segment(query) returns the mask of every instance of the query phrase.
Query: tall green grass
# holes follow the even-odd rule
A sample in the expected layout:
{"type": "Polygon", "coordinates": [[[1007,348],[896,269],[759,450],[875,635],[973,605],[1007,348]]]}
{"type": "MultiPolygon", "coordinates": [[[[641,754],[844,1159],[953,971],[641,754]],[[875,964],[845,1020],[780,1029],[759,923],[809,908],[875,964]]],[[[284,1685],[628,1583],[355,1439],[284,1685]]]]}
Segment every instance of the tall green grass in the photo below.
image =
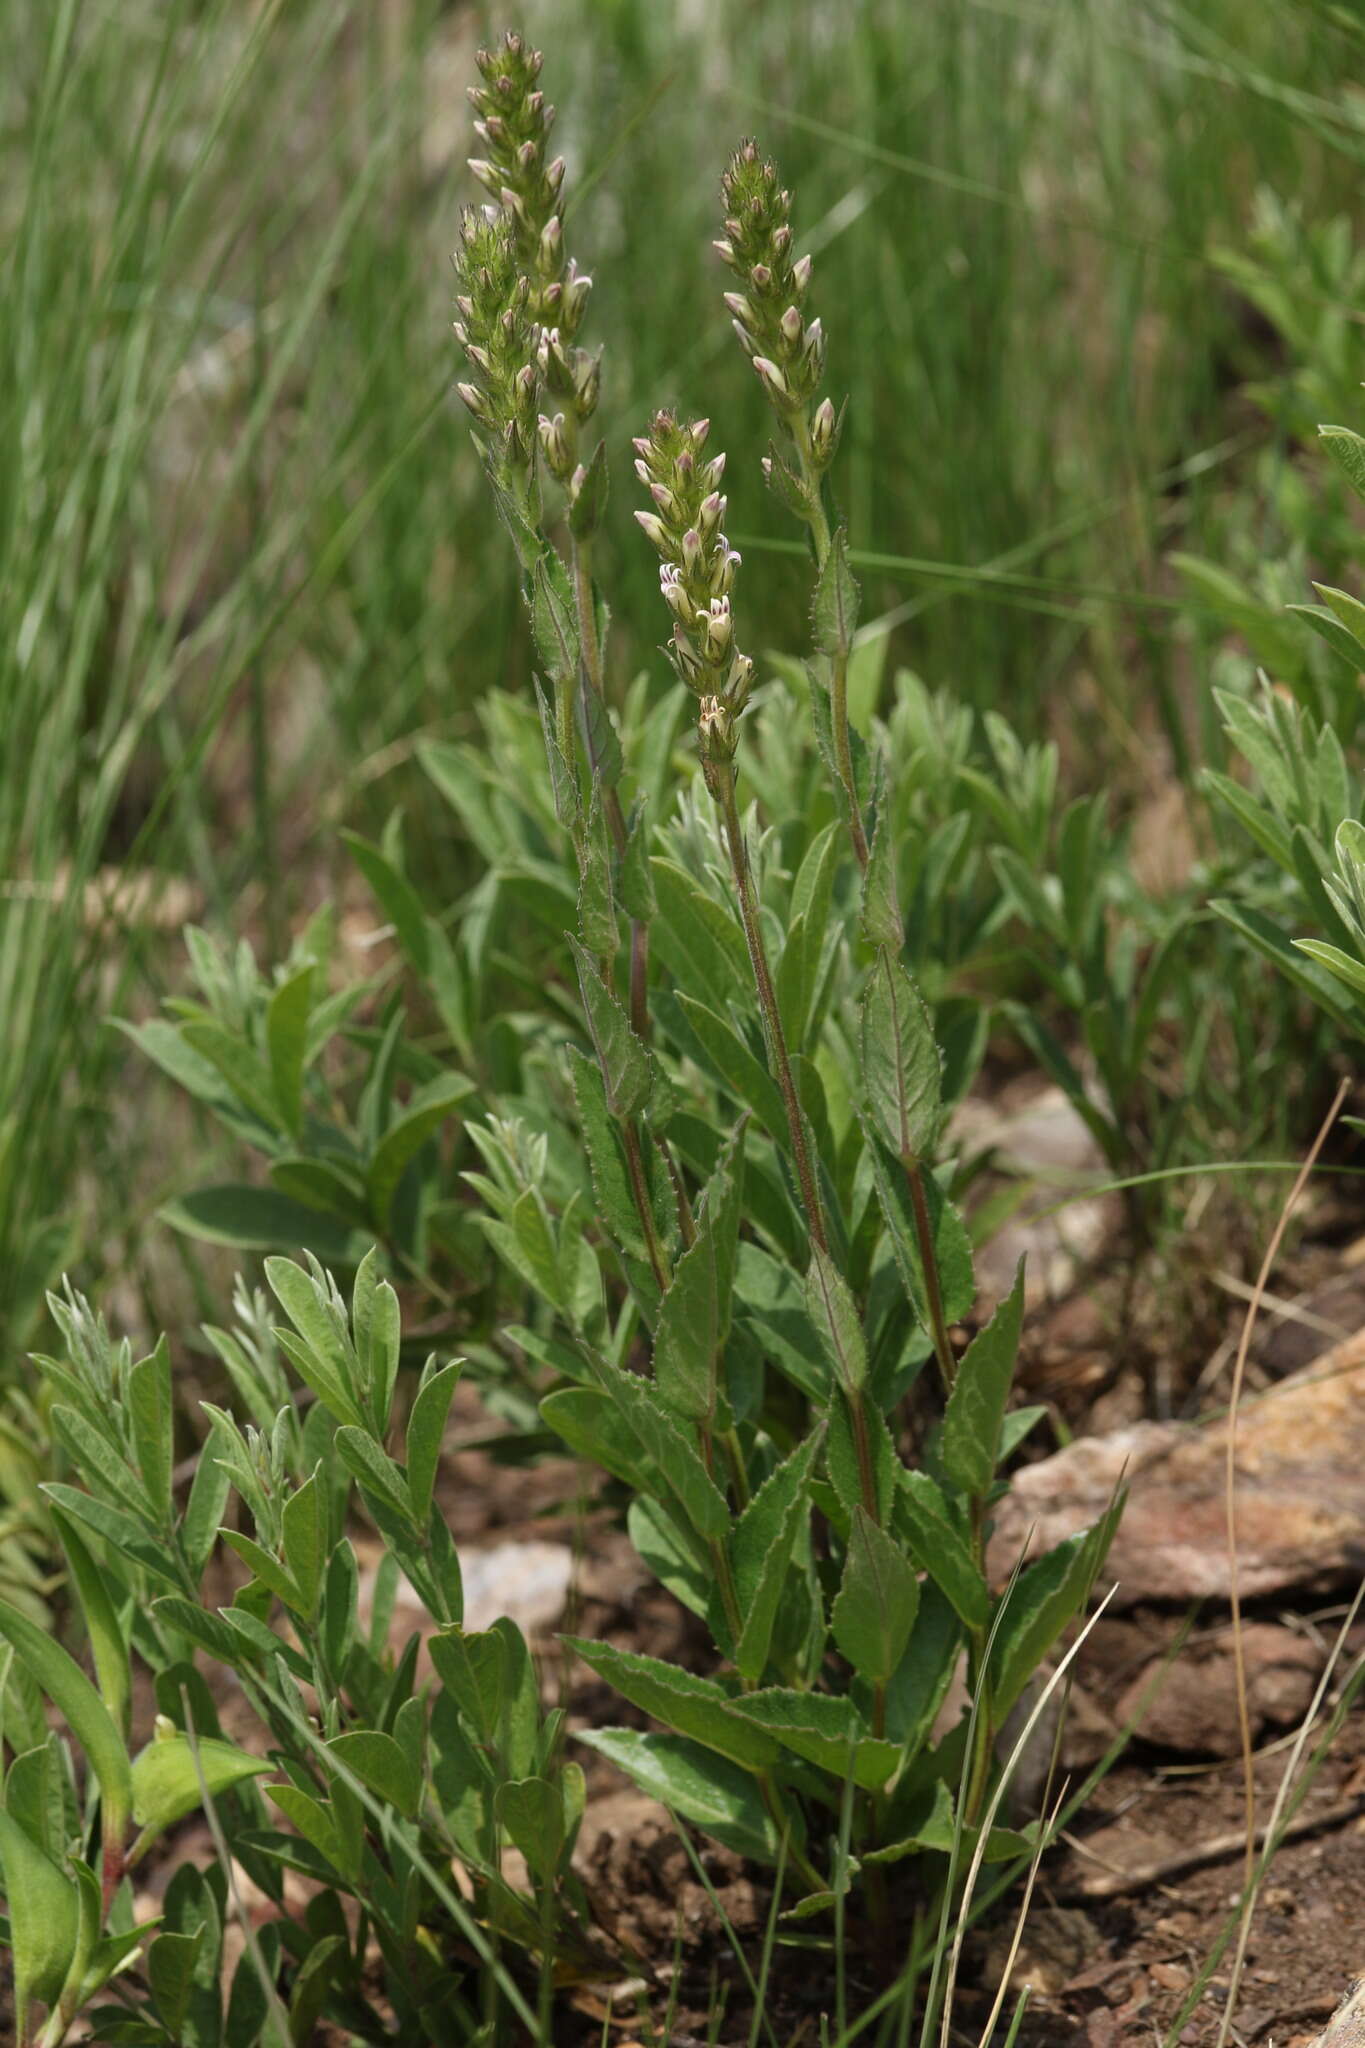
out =
{"type": "MultiPolygon", "coordinates": [[[[381,821],[421,731],[461,729],[483,690],[524,680],[529,660],[498,536],[489,531],[452,379],[450,252],[462,199],[468,52],[502,11],[355,0],[126,0],[0,0],[0,930],[0,1330],[6,1359],[32,1337],[44,1285],[64,1262],[159,1284],[140,1261],[140,1220],[184,1173],[163,1140],[161,1096],[101,1019],[150,1005],[176,961],[148,908],[166,884],[186,885],[205,915],[277,948],[292,916],[334,881],[334,821],[381,821]],[[100,879],[145,879],[146,900],[100,879]]],[[[1086,779],[1124,771],[1161,724],[1177,752],[1186,729],[1162,551],[1259,514],[1249,448],[1260,429],[1229,395],[1259,347],[1264,375],[1285,373],[1210,256],[1242,241],[1258,184],[1299,200],[1310,217],[1340,209],[1363,139],[1341,89],[1344,43],[1329,13],[1236,0],[1047,0],[868,0],[852,11],[817,4],[532,0],[524,24],[553,50],[563,146],[574,162],[575,244],[601,269],[588,335],[607,341],[603,430],[618,449],[652,405],[683,394],[725,418],[734,529],[763,573],[747,578],[756,643],[801,642],[804,576],[782,515],[758,483],[765,408],[727,332],[710,245],[725,147],[747,129],[780,153],[831,311],[832,386],[852,391],[848,508],[854,548],[872,549],[866,609],[896,616],[908,659],[930,679],[1041,725],[1063,694],[1086,744],[1086,779]]],[[[461,888],[463,853],[433,816],[417,854],[438,887],[461,888]]],[[[605,544],[642,598],[653,573],[620,501],[605,544]]],[[[613,653],[622,673],[652,657],[621,629],[613,653]]]]}

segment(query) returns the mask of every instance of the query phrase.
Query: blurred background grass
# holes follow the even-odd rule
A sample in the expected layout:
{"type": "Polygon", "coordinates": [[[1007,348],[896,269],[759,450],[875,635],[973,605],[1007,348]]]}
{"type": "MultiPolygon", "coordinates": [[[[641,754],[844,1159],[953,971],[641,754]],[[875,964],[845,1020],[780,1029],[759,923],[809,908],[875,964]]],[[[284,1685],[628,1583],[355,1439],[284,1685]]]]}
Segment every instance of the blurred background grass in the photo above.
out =
{"type": "MultiPolygon", "coordinates": [[[[43,1289],[62,1268],[161,1322],[142,1226],[187,1168],[194,1132],[104,1019],[148,1010],[179,973],[178,926],[190,915],[279,951],[296,916],[344,884],[336,825],[375,829],[400,800],[427,901],[459,894],[468,858],[411,762],[419,735],[461,735],[490,686],[524,684],[530,665],[503,535],[491,525],[453,378],[452,280],[474,46],[506,25],[501,11],[417,0],[0,1],[0,1327],[7,1360],[39,1330],[43,1289]]],[[[1344,11],[1281,0],[865,0],[851,10],[792,0],[532,0],[520,22],[544,47],[574,194],[572,239],[598,280],[585,338],[606,342],[602,423],[617,469],[603,574],[621,598],[612,656],[624,676],[652,659],[654,567],[631,525],[624,446],[654,404],[674,400],[710,412],[730,453],[731,525],[747,554],[748,639],[780,649],[803,642],[805,573],[757,473],[767,429],[761,396],[729,336],[711,244],[724,153],[754,131],[796,188],[800,241],[815,252],[835,390],[853,394],[841,481],[871,614],[895,619],[898,654],[928,681],[1060,738],[1076,786],[1114,785],[1136,803],[1191,776],[1217,745],[1205,673],[1227,632],[1174,555],[1226,563],[1267,599],[1300,595],[1319,551],[1352,544],[1340,505],[1299,459],[1314,419],[1356,403],[1361,305],[1354,233],[1365,105],[1349,82],[1359,47],[1344,11]]]]}

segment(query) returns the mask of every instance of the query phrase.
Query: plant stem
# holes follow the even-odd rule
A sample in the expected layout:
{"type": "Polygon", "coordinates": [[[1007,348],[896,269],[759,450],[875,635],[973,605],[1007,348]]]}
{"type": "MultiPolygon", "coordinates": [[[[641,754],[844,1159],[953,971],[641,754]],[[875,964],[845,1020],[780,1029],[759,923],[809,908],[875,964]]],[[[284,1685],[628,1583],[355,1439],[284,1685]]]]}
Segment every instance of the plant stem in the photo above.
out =
{"type": "Polygon", "coordinates": [[[667,1258],[658,1236],[650,1203],[638,1133],[631,1119],[621,1118],[620,1125],[632,1194],[645,1239],[652,1272],[661,1294],[667,1290],[670,1277],[667,1258]]]}
{"type": "Polygon", "coordinates": [[[922,1170],[918,1159],[908,1152],[902,1152],[902,1162],[910,1188],[916,1235],[924,1278],[926,1301],[934,1350],[943,1385],[945,1396],[951,1393],[956,1375],[956,1363],[945,1319],[933,1232],[922,1170]]]}
{"type": "Polygon", "coordinates": [[[735,797],[735,771],[731,763],[715,772],[713,791],[719,804],[737,895],[743,929],[777,1080],[786,1111],[796,1171],[813,1243],[827,1253],[828,1247],[820,1199],[799,1102],[753,894],[752,879],[735,797]]]}
{"type": "MultiPolygon", "coordinates": [[[[869,864],[869,849],[857,793],[852,757],[847,701],[848,649],[842,647],[831,659],[831,728],[838,776],[846,802],[850,835],[860,869],[865,873],[869,864]]],[[[808,501],[807,521],[811,534],[818,573],[823,571],[831,545],[830,529],[823,503],[821,484],[814,457],[808,420],[803,412],[790,425],[808,501]]]]}

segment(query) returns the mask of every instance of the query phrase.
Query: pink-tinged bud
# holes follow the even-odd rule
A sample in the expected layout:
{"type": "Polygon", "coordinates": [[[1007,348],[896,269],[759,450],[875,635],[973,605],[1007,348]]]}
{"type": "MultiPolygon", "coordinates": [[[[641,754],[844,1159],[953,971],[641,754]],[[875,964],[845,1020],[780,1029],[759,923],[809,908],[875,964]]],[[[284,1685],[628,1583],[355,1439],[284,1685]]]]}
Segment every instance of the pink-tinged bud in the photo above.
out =
{"type": "Polygon", "coordinates": [[[557,194],[562,186],[566,172],[566,163],[564,157],[556,157],[546,169],[546,179],[552,193],[557,194]]]}
{"type": "Polygon", "coordinates": [[[529,172],[535,167],[538,155],[538,149],[535,141],[527,140],[520,145],[516,152],[516,160],[520,168],[524,173],[529,172]]]}
{"type": "Polygon", "coordinates": [[[698,450],[704,445],[710,430],[710,418],[701,418],[691,424],[688,430],[689,437],[694,448],[698,450]]]}
{"type": "Polygon", "coordinates": [[[467,347],[467,354],[472,363],[486,376],[491,376],[492,370],[492,361],[488,351],[479,345],[470,343],[467,347]]]}
{"type": "Polygon", "coordinates": [[[473,416],[485,425],[493,424],[488,403],[483,394],[472,383],[462,382],[456,385],[458,394],[473,416]]]}
{"type": "Polygon", "coordinates": [[[636,465],[638,473],[644,474],[643,465],[652,452],[652,444],[647,436],[633,437],[632,444],[641,460],[636,465]]]}
{"type": "Polygon", "coordinates": [[[793,265],[793,281],[798,292],[803,295],[808,289],[813,269],[812,255],[806,254],[793,265]]]}
{"type": "Polygon", "coordinates": [[[746,324],[751,324],[755,316],[751,302],[742,294],[728,292],[722,295],[724,304],[736,321],[746,324]]]}
{"type": "Polygon", "coordinates": [[[534,366],[528,363],[518,371],[515,382],[518,393],[522,400],[528,403],[533,400],[537,386],[537,379],[534,366]]]}
{"type": "Polygon", "coordinates": [[[717,531],[724,516],[726,505],[726,499],[717,492],[712,492],[703,500],[698,512],[698,526],[704,538],[708,538],[717,531]]]}
{"type": "MultiPolygon", "coordinates": [[[[774,248],[780,252],[785,252],[790,245],[792,237],[791,229],[788,224],[784,223],[774,231],[772,239],[774,248]]],[[[788,199],[788,195],[784,193],[783,198],[785,203],[788,199]]]]}
{"type": "Polygon", "coordinates": [[[548,267],[555,267],[558,263],[562,246],[563,234],[562,223],[558,215],[552,215],[542,231],[540,238],[539,251],[541,260],[548,267]]]}
{"type": "Polygon", "coordinates": [[[676,501],[673,494],[664,483],[652,480],[649,484],[650,494],[658,508],[667,516],[672,515],[676,508],[676,501]]]}
{"type": "Polygon", "coordinates": [[[718,239],[713,242],[713,249],[730,268],[739,269],[739,261],[732,243],[726,239],[718,239]]]}
{"type": "Polygon", "coordinates": [[[457,296],[456,305],[463,319],[467,320],[473,316],[473,307],[472,300],[466,295],[457,296]]]}
{"type": "Polygon", "coordinates": [[[676,470],[679,477],[685,482],[690,484],[695,470],[695,459],[692,451],[688,448],[684,448],[676,459],[676,470]]]}
{"type": "Polygon", "coordinates": [[[636,510],[633,515],[643,531],[661,553],[668,553],[670,546],[669,537],[663,523],[656,514],[641,510],[636,510]]]}
{"type": "Polygon", "coordinates": [[[750,273],[750,280],[755,290],[761,294],[766,292],[772,282],[772,274],[770,269],[767,265],[761,263],[754,265],[750,273]]]}
{"type": "Polygon", "coordinates": [[[695,621],[696,611],[681,580],[671,565],[664,565],[661,569],[661,591],[664,599],[680,624],[685,628],[690,628],[695,621]]]}
{"type": "Polygon", "coordinates": [[[780,369],[768,357],[754,356],[753,366],[771,400],[780,405],[786,405],[789,401],[789,393],[786,381],[780,369]]]}
{"type": "Polygon", "coordinates": [[[707,488],[713,490],[719,485],[724,473],[727,459],[725,452],[721,451],[706,465],[702,475],[703,482],[707,488]]]}
{"type": "Polygon", "coordinates": [[[710,588],[713,595],[728,595],[733,586],[734,574],[742,559],[738,552],[728,548],[723,537],[714,560],[710,580],[710,588]]]}
{"type": "Polygon", "coordinates": [[[709,610],[701,619],[707,651],[713,660],[722,660],[729,651],[733,637],[733,624],[729,597],[722,596],[712,600],[709,610]]]}
{"type": "Polygon", "coordinates": [[[759,345],[757,340],[739,320],[735,318],[732,322],[732,328],[735,335],[746,355],[752,359],[755,355],[759,345]]]}
{"type": "Polygon", "coordinates": [[[780,330],[784,340],[790,348],[795,349],[800,343],[803,331],[803,324],[799,309],[793,304],[783,313],[780,323],[780,330]]]}
{"type": "Polygon", "coordinates": [[[825,339],[821,320],[817,316],[806,329],[803,352],[807,359],[812,359],[818,355],[822,355],[825,347],[825,339]]]}
{"type": "MultiPolygon", "coordinates": [[[[643,457],[637,457],[633,466],[636,474],[640,481],[648,487],[652,484],[652,479],[650,471],[643,457]]],[[[649,445],[637,439],[633,444],[638,448],[649,445]]]]}
{"type": "Polygon", "coordinates": [[[457,340],[463,348],[468,346],[468,330],[463,320],[458,320],[453,323],[453,331],[457,340]]]}
{"type": "Polygon", "coordinates": [[[468,168],[477,181],[496,198],[500,190],[500,174],[491,162],[481,159],[468,159],[468,168]]]}
{"type": "Polygon", "coordinates": [[[702,560],[703,544],[701,536],[696,528],[689,528],[683,535],[681,545],[681,553],[684,572],[689,577],[695,576],[702,560]]]}
{"type": "Polygon", "coordinates": [[[812,421],[812,446],[817,459],[822,462],[827,461],[833,450],[836,436],[837,423],[835,410],[831,401],[827,396],[817,408],[812,421]]]}

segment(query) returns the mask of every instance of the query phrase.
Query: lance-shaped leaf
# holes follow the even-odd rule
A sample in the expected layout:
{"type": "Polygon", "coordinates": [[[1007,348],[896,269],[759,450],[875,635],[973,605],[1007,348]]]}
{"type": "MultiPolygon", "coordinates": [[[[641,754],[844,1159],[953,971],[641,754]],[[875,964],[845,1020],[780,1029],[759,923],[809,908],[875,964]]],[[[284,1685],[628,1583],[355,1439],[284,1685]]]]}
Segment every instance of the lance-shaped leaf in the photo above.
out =
{"type": "Polygon", "coordinates": [[[805,1290],[807,1310],[830,1360],[837,1383],[847,1395],[855,1395],[865,1384],[867,1372],[866,1346],[856,1306],[848,1286],[826,1251],[813,1245],[805,1290]]]}
{"type": "Polygon", "coordinates": [[[846,657],[851,647],[859,606],[859,589],[849,566],[846,530],[841,524],[834,532],[815,588],[812,610],[812,620],[815,642],[820,651],[832,657],[846,657]]]}
{"type": "Polygon", "coordinates": [[[851,1699],[784,1688],[771,1688],[745,1695],[735,1703],[734,1714],[774,1737],[782,1746],[840,1779],[849,1779],[864,1789],[879,1789],[892,1776],[903,1758],[897,1743],[872,1737],[851,1699]]]}
{"type": "Polygon", "coordinates": [[[565,1637],[564,1644],[635,1705],[678,1734],[689,1737],[746,1768],[760,1771],[775,1762],[779,1753],[777,1743],[734,1717],[728,1696],[715,1680],[699,1677],[679,1666],[601,1643],[565,1637]]]}
{"type": "Polygon", "coordinates": [[[708,1185],[698,1217],[696,1237],[677,1264],[661,1306],[654,1347],[655,1378],[662,1399],[678,1414],[695,1422],[714,1418],[719,1390],[719,1360],[729,1334],[743,1177],[743,1128],[742,1124],[708,1185]]]}
{"type": "Polygon", "coordinates": [[[902,1470],[897,1498],[897,1523],[902,1529],[915,1561],[937,1584],[969,1627],[984,1627],[989,1618],[990,1604],[986,1583],[957,1524],[953,1520],[941,1491],[926,1472],[902,1470]]]}
{"type": "Polygon", "coordinates": [[[860,1043],[863,1085],[869,1112],[881,1137],[901,1161],[919,1160],[933,1153],[941,1121],[941,1057],[923,1001],[906,971],[884,950],[879,954],[862,1002],[860,1043]]]}
{"type": "Polygon", "coordinates": [[[798,1534],[807,1524],[810,1512],[809,1481],[821,1439],[817,1429],[768,1478],[745,1509],[732,1540],[733,1567],[742,1631],[732,1655],[742,1678],[752,1681],[762,1677],[798,1534]]]}
{"type": "Polygon", "coordinates": [[[1006,1716],[1069,1621],[1078,1613],[1089,1595],[1120,1520],[1127,1494],[1121,1489],[1097,1525],[1063,1541],[1019,1576],[1005,1596],[991,1649],[990,1674],[992,1710],[998,1722],[1006,1716]]]}
{"type": "Polygon", "coordinates": [[[80,1897],[76,1881],[30,1839],[9,1814],[0,1809],[0,1861],[9,1918],[9,1944],[13,1966],[17,2041],[28,2042],[29,2005],[36,1999],[51,2007],[57,2002],[76,1953],[80,1932],[80,1897]]]}
{"type": "MultiPolygon", "coordinates": [[[[693,1527],[705,1541],[721,1540],[729,1531],[731,1518],[727,1504],[699,1455],[643,1379],[599,1356],[591,1361],[598,1381],[666,1486],[676,1496],[693,1527]]],[[[551,1405],[564,1397],[551,1396],[541,1411],[550,1417],[551,1405]]]]}
{"type": "Polygon", "coordinates": [[[69,1518],[55,1505],[52,1512],[87,1628],[100,1693],[121,1733],[126,1734],[129,1722],[131,1691],[128,1647],[111,1598],[107,1578],[69,1518]]]}
{"type": "Polygon", "coordinates": [[[859,1504],[853,1512],[841,1586],[831,1612],[832,1631],[840,1651],[859,1675],[875,1686],[887,1683],[895,1672],[909,1640],[919,1608],[919,1584],[914,1566],[896,1541],[883,1532],[859,1504]]]}
{"type": "Polygon", "coordinates": [[[298,1137],[302,1118],[302,1100],[315,969],[311,961],[273,990],[267,1010],[266,1033],[273,1090],[280,1118],[291,1134],[298,1137]]]}
{"type": "Polygon", "coordinates": [[[413,1517],[420,1524],[424,1524],[430,1509],[450,1405],[459,1379],[463,1361],[452,1361],[436,1370],[433,1358],[424,1370],[420,1388],[411,1410],[405,1437],[406,1476],[413,1517]]]}
{"type": "Polygon", "coordinates": [[[600,959],[611,959],[617,951],[619,939],[612,883],[610,846],[599,778],[594,778],[591,798],[579,847],[578,934],[586,951],[600,959]]]}
{"type": "Polygon", "coordinates": [[[1013,1287],[962,1357],[945,1413],[941,1444],[942,1463],[950,1478],[969,1496],[984,1497],[991,1487],[1000,1455],[1005,1413],[1018,1350],[1024,1307],[1024,1260],[1020,1259],[1013,1287]]]}
{"type": "Polygon", "coordinates": [[[441,1075],[414,1094],[403,1113],[390,1127],[377,1145],[367,1172],[367,1191],[376,1222],[383,1228],[387,1227],[401,1179],[411,1161],[463,1099],[472,1092],[472,1084],[465,1076],[441,1075]]]}
{"type": "Polygon", "coordinates": [[[589,1030],[598,1057],[610,1111],[615,1117],[628,1118],[643,1110],[650,1097],[652,1082],[649,1054],[632,1030],[623,1007],[603,980],[594,959],[570,933],[569,942],[575,958],[589,1030]]]}
{"type": "Polygon", "coordinates": [[[134,1760],[131,1768],[132,1818],[140,1830],[130,1860],[136,1859],[167,1829],[201,1805],[205,1790],[214,1799],[240,1783],[273,1770],[272,1763],[215,1738],[199,1738],[193,1742],[181,1732],[154,1739],[134,1760]]]}
{"type": "Polygon", "coordinates": [[[126,1747],[110,1711],[80,1667],[54,1639],[6,1601],[0,1599],[0,1634],[10,1643],[21,1666],[57,1706],[79,1744],[98,1783],[104,1806],[104,1829],[107,1842],[120,1845],[127,1825],[132,1795],[131,1771],[126,1747]]]}
{"type": "Polygon", "coordinates": [[[170,1519],[172,1507],[173,1437],[171,1376],[169,1350],[164,1334],[152,1354],[135,1364],[127,1378],[127,1403],[138,1469],[157,1516],[164,1522],[170,1519]]]}
{"type": "Polygon", "coordinates": [[[584,1731],[579,1738],[621,1768],[647,1793],[740,1854],[770,1865],[776,1861],[779,1844],[778,1829],[765,1807],[754,1778],[742,1768],[683,1738],[618,1729],[584,1731]]]}

